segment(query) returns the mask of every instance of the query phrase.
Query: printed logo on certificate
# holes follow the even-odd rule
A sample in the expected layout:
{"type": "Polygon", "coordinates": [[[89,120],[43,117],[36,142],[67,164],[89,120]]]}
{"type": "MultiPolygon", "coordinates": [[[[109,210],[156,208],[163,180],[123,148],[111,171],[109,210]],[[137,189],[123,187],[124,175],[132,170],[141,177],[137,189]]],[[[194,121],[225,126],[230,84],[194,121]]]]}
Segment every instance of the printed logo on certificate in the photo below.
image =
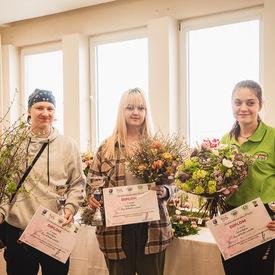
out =
{"type": "Polygon", "coordinates": [[[62,225],[66,220],[61,216],[42,206],[39,207],[21,236],[19,240],[58,260],[66,264],[66,262],[73,249],[80,234],[80,226],[71,223],[62,228],[62,225]]]}
{"type": "Polygon", "coordinates": [[[110,188],[103,188],[104,203],[106,227],[113,226],[130,224],[153,221],[160,219],[158,203],[157,195],[155,190],[151,190],[151,187],[156,185],[154,184],[141,184],[137,185],[133,185],[110,188]]]}
{"type": "Polygon", "coordinates": [[[267,242],[275,238],[275,232],[268,229],[266,226],[271,220],[271,219],[260,198],[257,198],[222,215],[214,218],[206,223],[214,238],[225,260],[229,259],[248,250],[267,242]]]}

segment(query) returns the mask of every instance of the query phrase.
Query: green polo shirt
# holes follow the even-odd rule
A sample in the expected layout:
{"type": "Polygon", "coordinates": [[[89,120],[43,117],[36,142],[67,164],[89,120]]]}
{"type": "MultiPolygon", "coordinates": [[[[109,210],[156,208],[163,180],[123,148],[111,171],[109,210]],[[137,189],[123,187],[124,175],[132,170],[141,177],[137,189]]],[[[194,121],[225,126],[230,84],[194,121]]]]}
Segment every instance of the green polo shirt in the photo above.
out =
{"type": "Polygon", "coordinates": [[[239,191],[235,191],[227,200],[228,203],[233,206],[239,206],[260,196],[264,204],[275,201],[275,129],[266,125],[261,121],[258,128],[254,134],[240,146],[239,142],[233,137],[231,140],[229,134],[226,134],[221,141],[222,144],[236,145],[239,151],[243,153],[247,153],[256,158],[254,165],[249,168],[247,179],[238,187],[239,191]]]}

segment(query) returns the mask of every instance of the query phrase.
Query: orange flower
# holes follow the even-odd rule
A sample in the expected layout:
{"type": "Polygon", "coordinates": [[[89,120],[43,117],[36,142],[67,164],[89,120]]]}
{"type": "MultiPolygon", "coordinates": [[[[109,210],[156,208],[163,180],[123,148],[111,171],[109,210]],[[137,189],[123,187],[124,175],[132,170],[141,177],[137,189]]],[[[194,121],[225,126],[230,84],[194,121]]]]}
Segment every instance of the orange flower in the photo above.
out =
{"type": "Polygon", "coordinates": [[[167,176],[171,175],[174,171],[174,169],[170,166],[169,165],[166,169],[166,173],[165,171],[166,175],[169,175],[167,176]]]}
{"type": "Polygon", "coordinates": [[[164,146],[161,142],[155,141],[154,141],[151,146],[152,147],[164,147],[164,146]]]}
{"type": "Polygon", "coordinates": [[[142,176],[144,173],[145,168],[146,170],[146,166],[142,164],[138,166],[139,171],[140,170],[142,176]]]}
{"type": "Polygon", "coordinates": [[[164,163],[162,160],[158,160],[154,162],[152,166],[153,169],[161,169],[163,167],[164,163]]]}
{"type": "Polygon", "coordinates": [[[171,160],[172,160],[172,155],[168,152],[164,153],[162,154],[164,155],[162,155],[164,159],[171,160]]]}
{"type": "Polygon", "coordinates": [[[142,164],[138,166],[138,168],[141,172],[142,171],[146,169],[146,166],[143,164],[142,164]]]}

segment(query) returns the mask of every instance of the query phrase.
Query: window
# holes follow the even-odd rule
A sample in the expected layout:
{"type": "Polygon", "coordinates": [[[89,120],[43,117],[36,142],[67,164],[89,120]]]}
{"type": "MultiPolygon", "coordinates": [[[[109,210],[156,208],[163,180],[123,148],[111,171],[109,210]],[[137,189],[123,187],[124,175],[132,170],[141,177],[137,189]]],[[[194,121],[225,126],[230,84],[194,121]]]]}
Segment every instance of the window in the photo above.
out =
{"type": "Polygon", "coordinates": [[[127,40],[107,43],[95,45],[96,67],[95,76],[96,74],[95,96],[92,104],[96,106],[96,129],[93,130],[97,133],[92,135],[96,140],[96,144],[99,145],[103,140],[111,135],[115,125],[120,97],[124,91],[132,88],[139,87],[146,93],[148,89],[148,38],[138,38],[127,40]]]}
{"type": "Polygon", "coordinates": [[[186,88],[187,92],[186,94],[188,114],[186,123],[187,127],[187,134],[190,144],[194,145],[195,143],[207,138],[220,138],[231,129],[234,122],[231,106],[231,95],[234,85],[241,80],[251,79],[259,82],[260,76],[260,20],[258,18],[240,22],[238,22],[205,28],[196,28],[185,31],[187,52],[186,65],[186,88]]]}
{"type": "Polygon", "coordinates": [[[57,51],[52,51],[43,53],[29,54],[23,54],[24,70],[24,81],[25,101],[26,107],[28,97],[36,88],[50,90],[52,91],[56,99],[57,108],[56,109],[56,120],[53,125],[63,134],[63,65],[62,50],[57,51]]]}

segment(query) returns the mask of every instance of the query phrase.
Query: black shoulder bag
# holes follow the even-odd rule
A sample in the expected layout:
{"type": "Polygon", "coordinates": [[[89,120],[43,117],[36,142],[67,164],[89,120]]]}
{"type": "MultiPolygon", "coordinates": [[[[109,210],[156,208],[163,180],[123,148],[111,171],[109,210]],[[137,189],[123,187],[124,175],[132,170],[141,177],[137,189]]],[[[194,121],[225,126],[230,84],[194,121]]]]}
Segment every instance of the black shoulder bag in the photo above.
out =
{"type": "MultiPolygon", "coordinates": [[[[37,161],[48,144],[49,143],[44,143],[32,162],[27,169],[21,179],[17,186],[16,190],[12,196],[9,202],[11,203],[18,191],[22,185],[22,184],[37,161]]],[[[5,241],[5,233],[6,223],[5,221],[1,224],[0,225],[0,249],[4,247],[5,241]]]]}

